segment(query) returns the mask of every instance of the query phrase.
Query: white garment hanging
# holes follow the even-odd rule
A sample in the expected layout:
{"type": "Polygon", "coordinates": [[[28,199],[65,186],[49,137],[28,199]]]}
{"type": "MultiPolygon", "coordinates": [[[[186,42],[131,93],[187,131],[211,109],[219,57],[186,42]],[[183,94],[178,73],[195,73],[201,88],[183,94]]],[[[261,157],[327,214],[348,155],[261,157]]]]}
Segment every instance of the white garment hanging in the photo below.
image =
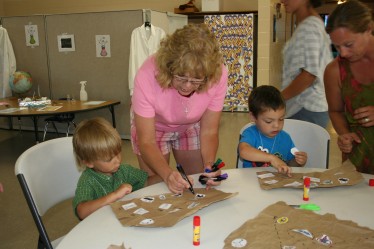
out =
{"type": "Polygon", "coordinates": [[[7,30],[1,26],[0,27],[0,93],[2,98],[8,97],[12,96],[12,92],[9,85],[9,79],[12,74],[16,71],[16,61],[15,56],[11,42],[9,38],[7,30]]]}
{"type": "Polygon", "coordinates": [[[167,35],[164,30],[151,24],[150,27],[145,27],[144,23],[141,27],[136,28],[132,31],[130,47],[129,66],[128,76],[129,84],[130,96],[132,96],[134,87],[134,79],[137,71],[146,59],[152,54],[156,52],[159,47],[161,39],[167,35]]]}

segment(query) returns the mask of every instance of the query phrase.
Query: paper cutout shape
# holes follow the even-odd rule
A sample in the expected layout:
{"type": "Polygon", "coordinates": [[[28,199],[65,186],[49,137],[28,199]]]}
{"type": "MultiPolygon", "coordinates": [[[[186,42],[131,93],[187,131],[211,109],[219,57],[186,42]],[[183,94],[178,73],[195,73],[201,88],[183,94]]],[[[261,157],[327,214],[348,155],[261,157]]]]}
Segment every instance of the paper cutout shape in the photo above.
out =
{"type": "Polygon", "coordinates": [[[216,189],[207,190],[204,188],[195,188],[195,192],[206,196],[203,198],[198,198],[187,190],[181,195],[170,193],[161,194],[166,198],[161,200],[160,195],[142,197],[126,201],[121,201],[113,203],[111,205],[113,211],[123,226],[135,226],[158,227],[171,227],[184,218],[193,214],[199,210],[215,202],[221,201],[237,195],[239,193],[226,193],[216,189]],[[139,213],[135,213],[133,209],[125,209],[124,207],[132,206],[136,205],[138,209],[147,210],[148,212],[143,214],[139,213]],[[144,199],[153,199],[153,202],[144,202],[144,199]],[[160,208],[169,205],[171,205],[168,209],[160,208]]]}
{"type": "Polygon", "coordinates": [[[303,188],[303,180],[306,176],[311,178],[311,183],[310,188],[327,188],[341,186],[347,186],[356,185],[364,179],[361,173],[357,171],[353,165],[347,165],[340,167],[331,169],[321,172],[297,173],[292,173],[292,177],[289,177],[281,173],[276,172],[264,171],[257,172],[258,180],[261,188],[267,190],[277,188],[303,188]],[[274,184],[274,180],[279,181],[274,184]],[[272,177],[268,177],[272,174],[272,177]]]}
{"type": "Polygon", "coordinates": [[[231,245],[235,248],[244,248],[242,247],[246,246],[247,242],[247,240],[240,238],[236,239],[234,239],[231,243],[231,245]]]}
{"type": "Polygon", "coordinates": [[[267,207],[255,218],[247,221],[227,237],[224,242],[224,249],[235,249],[232,245],[232,241],[238,238],[246,240],[247,244],[245,248],[267,249],[290,248],[326,248],[327,243],[334,242],[333,247],[343,249],[357,248],[364,249],[372,249],[374,244],[374,230],[364,227],[358,226],[355,222],[337,219],[334,214],[328,214],[320,215],[308,210],[298,209],[292,208],[284,202],[278,202],[267,207]],[[309,231],[309,233],[314,235],[319,240],[303,236],[291,231],[300,228],[309,231]],[[280,217],[288,217],[288,222],[283,224],[279,224],[275,221],[280,217]],[[326,245],[320,242],[325,241],[326,245]]]}
{"type": "Polygon", "coordinates": [[[299,233],[312,239],[313,237],[312,233],[305,229],[293,229],[291,230],[297,233],[299,233]]]}

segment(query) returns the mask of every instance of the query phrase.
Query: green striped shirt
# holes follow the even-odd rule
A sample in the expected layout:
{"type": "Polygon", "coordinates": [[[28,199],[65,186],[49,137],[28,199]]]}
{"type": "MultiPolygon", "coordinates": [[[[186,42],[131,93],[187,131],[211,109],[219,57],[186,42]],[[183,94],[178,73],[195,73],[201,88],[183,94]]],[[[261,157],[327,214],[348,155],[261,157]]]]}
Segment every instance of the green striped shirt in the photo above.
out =
{"type": "Polygon", "coordinates": [[[144,187],[146,183],[148,176],[146,172],[141,170],[137,168],[132,167],[131,165],[121,164],[117,172],[110,176],[97,172],[90,168],[86,168],[82,173],[78,182],[73,201],[73,207],[76,215],[76,209],[79,203],[94,200],[105,196],[119,188],[119,186],[125,183],[132,185],[132,191],[135,191],[144,187]]]}

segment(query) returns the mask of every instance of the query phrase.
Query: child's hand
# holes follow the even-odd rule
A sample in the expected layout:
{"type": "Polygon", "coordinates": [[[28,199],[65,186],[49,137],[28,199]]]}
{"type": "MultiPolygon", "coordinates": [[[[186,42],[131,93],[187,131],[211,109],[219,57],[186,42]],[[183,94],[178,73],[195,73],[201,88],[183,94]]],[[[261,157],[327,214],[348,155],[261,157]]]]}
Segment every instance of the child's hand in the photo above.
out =
{"type": "Polygon", "coordinates": [[[117,200],[122,198],[127,194],[131,193],[132,191],[132,186],[129,184],[125,183],[123,184],[115,191],[114,192],[117,198],[117,200]]]}
{"type": "Polygon", "coordinates": [[[284,161],[277,157],[278,156],[273,155],[271,158],[273,159],[270,162],[271,166],[272,166],[277,169],[278,172],[281,173],[287,174],[290,178],[291,176],[291,168],[287,166],[287,165],[284,161]]]}
{"type": "Polygon", "coordinates": [[[304,152],[298,151],[300,152],[295,152],[295,160],[298,165],[303,166],[304,166],[307,161],[307,154],[308,153],[304,152]]]}

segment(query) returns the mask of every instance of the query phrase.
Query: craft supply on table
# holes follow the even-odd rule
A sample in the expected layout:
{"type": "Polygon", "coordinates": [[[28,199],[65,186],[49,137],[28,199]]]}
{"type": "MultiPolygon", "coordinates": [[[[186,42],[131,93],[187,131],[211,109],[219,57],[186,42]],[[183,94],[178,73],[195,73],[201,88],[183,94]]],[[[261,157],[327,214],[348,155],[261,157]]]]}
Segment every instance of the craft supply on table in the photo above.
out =
{"type": "Polygon", "coordinates": [[[194,216],[193,221],[193,245],[196,246],[200,245],[200,216],[194,216]]]}
{"type": "Polygon", "coordinates": [[[310,185],[310,177],[305,177],[304,180],[304,184],[303,199],[305,201],[309,201],[309,197],[310,185]]]}
{"type": "Polygon", "coordinates": [[[195,194],[193,187],[186,174],[181,164],[177,164],[177,166],[176,167],[180,174],[181,174],[182,178],[188,182],[190,187],[189,186],[189,190],[191,191],[191,193],[195,194]]]}
{"type": "Polygon", "coordinates": [[[321,209],[320,206],[319,206],[315,204],[302,204],[298,205],[289,205],[289,206],[300,209],[315,211],[319,211],[321,209]]]}
{"type": "Polygon", "coordinates": [[[373,187],[374,185],[374,179],[369,179],[369,186],[373,187]]]}

